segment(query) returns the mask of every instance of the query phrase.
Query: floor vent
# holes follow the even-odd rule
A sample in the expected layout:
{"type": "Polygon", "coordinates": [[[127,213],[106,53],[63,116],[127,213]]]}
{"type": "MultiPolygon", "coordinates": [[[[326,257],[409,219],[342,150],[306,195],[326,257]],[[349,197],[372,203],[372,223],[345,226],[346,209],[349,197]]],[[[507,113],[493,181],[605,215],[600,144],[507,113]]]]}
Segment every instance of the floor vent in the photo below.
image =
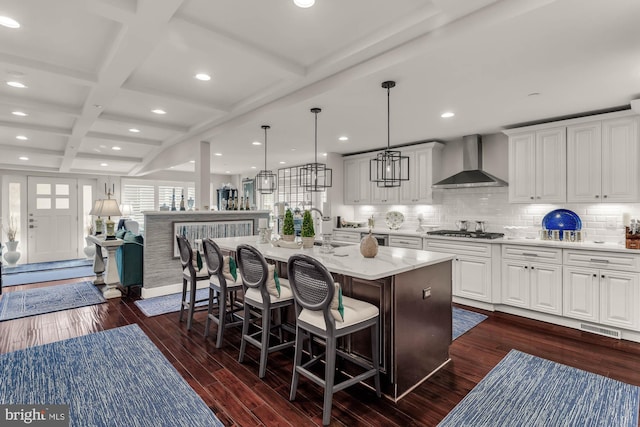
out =
{"type": "Polygon", "coordinates": [[[609,329],[598,326],[588,324],[580,323],[580,329],[583,330],[601,335],[618,339],[621,339],[621,333],[619,330],[609,329]]]}

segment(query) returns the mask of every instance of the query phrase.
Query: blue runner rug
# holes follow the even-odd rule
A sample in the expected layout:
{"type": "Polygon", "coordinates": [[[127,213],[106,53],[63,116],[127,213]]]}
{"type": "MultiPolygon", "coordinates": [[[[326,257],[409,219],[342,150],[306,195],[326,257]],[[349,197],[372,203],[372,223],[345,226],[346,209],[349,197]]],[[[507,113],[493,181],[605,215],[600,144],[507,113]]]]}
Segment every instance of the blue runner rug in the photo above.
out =
{"type": "MultiPolygon", "coordinates": [[[[0,356],[0,404],[52,404],[69,405],[70,426],[130,426],[149,427],[166,426],[215,427],[223,425],[196,393],[137,325],[131,325],[18,351],[0,356]]],[[[4,425],[4,411],[0,416],[0,425],[4,425]]]]}
{"type": "Polygon", "coordinates": [[[11,267],[4,265],[2,269],[2,274],[6,276],[12,274],[37,271],[51,270],[92,265],[93,265],[93,259],[81,258],[83,259],[75,259],[59,261],[24,264],[22,264],[11,267]]]}
{"type": "Polygon", "coordinates": [[[5,287],[50,281],[63,280],[75,278],[95,276],[92,265],[88,265],[84,266],[74,267],[69,268],[53,269],[41,271],[34,271],[5,275],[3,273],[2,286],[5,287]]]}
{"type": "Polygon", "coordinates": [[[640,388],[605,377],[563,365],[511,349],[507,356],[443,419],[439,426],[492,426],[543,426],[547,427],[556,426],[595,426],[638,427],[639,392],[640,388]]]}
{"type": "Polygon", "coordinates": [[[4,321],[14,319],[97,304],[101,303],[105,301],[100,290],[90,282],[75,283],[52,286],[40,288],[9,292],[2,295],[0,301],[0,321],[4,321]]]}
{"type": "MultiPolygon", "coordinates": [[[[155,316],[173,312],[180,311],[182,292],[178,293],[172,294],[140,300],[134,302],[147,317],[155,316]]],[[[196,300],[208,298],[209,292],[209,287],[196,290],[196,300]]],[[[198,307],[208,305],[208,301],[204,301],[195,305],[198,307]]],[[[187,300],[189,297],[189,292],[187,292],[187,300]]]]}
{"type": "Polygon", "coordinates": [[[463,309],[456,307],[452,307],[452,340],[454,340],[476,326],[487,318],[487,316],[483,314],[463,309]]]}

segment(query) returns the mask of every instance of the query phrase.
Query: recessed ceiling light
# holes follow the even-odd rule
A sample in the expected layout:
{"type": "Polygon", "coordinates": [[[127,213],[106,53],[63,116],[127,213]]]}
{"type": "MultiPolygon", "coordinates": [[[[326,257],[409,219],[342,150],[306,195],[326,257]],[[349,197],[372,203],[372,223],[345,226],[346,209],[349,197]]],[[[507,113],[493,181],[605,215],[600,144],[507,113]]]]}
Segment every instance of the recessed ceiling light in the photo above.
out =
{"type": "Polygon", "coordinates": [[[12,114],[16,116],[24,117],[28,116],[28,114],[21,111],[13,111],[12,114]]]}
{"type": "Polygon", "coordinates": [[[199,80],[203,81],[207,81],[211,80],[211,76],[209,74],[203,73],[199,73],[194,76],[194,77],[199,80]]]}
{"type": "Polygon", "coordinates": [[[118,146],[114,146],[113,145],[112,150],[116,151],[120,151],[121,149],[122,148],[118,146]]]}
{"type": "Polygon", "coordinates": [[[150,110],[154,113],[159,115],[163,115],[166,114],[166,111],[161,109],[153,109],[155,110],[150,110]]]}
{"type": "Polygon", "coordinates": [[[340,136],[338,139],[341,141],[347,141],[350,139],[346,136],[340,136]]]}
{"type": "Polygon", "coordinates": [[[101,163],[100,166],[103,167],[107,167],[108,165],[108,163],[101,163]]]}
{"type": "Polygon", "coordinates": [[[325,152],[326,153],[321,154],[325,157],[329,154],[325,152]]]}
{"type": "Polygon", "coordinates": [[[252,145],[258,146],[263,144],[262,143],[258,141],[254,141],[253,143],[252,141],[252,145]]]}
{"type": "Polygon", "coordinates": [[[4,26],[5,27],[15,29],[20,28],[20,24],[15,20],[9,17],[5,16],[0,16],[0,25],[4,26]]]}
{"type": "Polygon", "coordinates": [[[195,162],[195,160],[190,160],[190,163],[194,164],[195,162]]]}
{"type": "Polygon", "coordinates": [[[16,136],[16,139],[25,141],[28,140],[28,137],[27,137],[23,135],[20,135],[16,136]]]}
{"type": "Polygon", "coordinates": [[[280,161],[279,164],[286,164],[286,162],[284,161],[280,161]]]}
{"type": "Polygon", "coordinates": [[[21,156],[20,155],[19,160],[25,161],[29,160],[29,158],[25,156],[21,156]]]}
{"type": "Polygon", "coordinates": [[[441,117],[444,118],[450,118],[455,116],[456,115],[452,112],[445,112],[441,114],[441,117]]]}
{"type": "Polygon", "coordinates": [[[27,86],[21,82],[15,81],[8,81],[5,83],[9,86],[16,88],[27,88],[27,86]]]}
{"type": "Polygon", "coordinates": [[[226,172],[225,170],[225,173],[230,174],[231,172],[227,170],[226,172]]]}
{"type": "Polygon", "coordinates": [[[222,156],[222,153],[214,153],[215,156],[222,156]]]}
{"type": "Polygon", "coordinates": [[[294,0],[294,4],[299,7],[302,8],[308,8],[314,5],[315,4],[315,0],[294,0]]]}
{"type": "Polygon", "coordinates": [[[251,166],[251,169],[256,169],[256,166],[251,166]]]}
{"type": "Polygon", "coordinates": [[[130,127],[129,132],[135,133],[139,133],[140,131],[139,129],[135,128],[131,128],[130,127]]]}
{"type": "Polygon", "coordinates": [[[291,148],[291,151],[296,151],[296,148],[291,148]]]}

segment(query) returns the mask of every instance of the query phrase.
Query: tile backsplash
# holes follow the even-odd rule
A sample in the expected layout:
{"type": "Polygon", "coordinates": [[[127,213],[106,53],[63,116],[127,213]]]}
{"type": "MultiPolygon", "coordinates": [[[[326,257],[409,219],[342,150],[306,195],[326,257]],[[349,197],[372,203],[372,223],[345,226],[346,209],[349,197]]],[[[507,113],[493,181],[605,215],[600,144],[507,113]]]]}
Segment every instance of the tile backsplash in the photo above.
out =
{"type": "MultiPolygon", "coordinates": [[[[629,213],[631,217],[640,219],[640,203],[619,204],[611,203],[588,204],[584,203],[542,204],[512,204],[508,202],[508,187],[497,187],[493,188],[471,188],[451,190],[437,190],[440,202],[433,205],[370,205],[354,207],[354,220],[365,221],[373,214],[376,228],[386,228],[384,219],[387,212],[393,210],[401,211],[406,218],[401,230],[416,231],[418,224],[418,215],[423,214],[423,225],[437,225],[443,229],[455,229],[455,222],[459,220],[473,221],[478,220],[486,221],[488,232],[506,232],[503,226],[518,226],[527,227],[517,231],[520,237],[535,237],[541,228],[542,217],[554,209],[563,208],[571,210],[578,214],[582,221],[582,229],[586,231],[587,240],[601,240],[607,242],[624,244],[623,213],[629,213]]],[[[474,223],[469,225],[473,229],[474,223]]]]}

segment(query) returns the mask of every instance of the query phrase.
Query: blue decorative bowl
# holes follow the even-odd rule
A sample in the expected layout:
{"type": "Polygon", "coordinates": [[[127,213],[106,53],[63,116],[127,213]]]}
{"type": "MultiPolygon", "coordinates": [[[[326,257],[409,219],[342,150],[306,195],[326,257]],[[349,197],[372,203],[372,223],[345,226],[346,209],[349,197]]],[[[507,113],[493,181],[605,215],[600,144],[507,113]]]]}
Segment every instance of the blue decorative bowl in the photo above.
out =
{"type": "Polygon", "coordinates": [[[558,209],[552,211],[545,215],[542,221],[542,228],[549,230],[560,230],[560,239],[562,239],[563,235],[562,231],[567,230],[580,230],[582,227],[582,223],[580,217],[573,211],[565,209],[558,209]]]}

